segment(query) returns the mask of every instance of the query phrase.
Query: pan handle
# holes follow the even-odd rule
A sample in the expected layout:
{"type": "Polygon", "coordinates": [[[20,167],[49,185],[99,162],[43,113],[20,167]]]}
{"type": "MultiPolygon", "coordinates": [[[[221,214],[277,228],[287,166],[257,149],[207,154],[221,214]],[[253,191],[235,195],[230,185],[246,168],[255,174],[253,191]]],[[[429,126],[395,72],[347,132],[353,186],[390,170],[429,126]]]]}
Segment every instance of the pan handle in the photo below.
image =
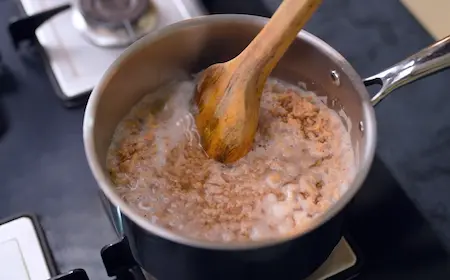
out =
{"type": "Polygon", "coordinates": [[[362,80],[366,86],[377,84],[381,84],[381,89],[372,97],[371,102],[374,106],[386,97],[389,93],[398,88],[421,78],[437,72],[450,66],[450,36],[449,36],[442,39],[413,55],[379,73],[362,80]]]}

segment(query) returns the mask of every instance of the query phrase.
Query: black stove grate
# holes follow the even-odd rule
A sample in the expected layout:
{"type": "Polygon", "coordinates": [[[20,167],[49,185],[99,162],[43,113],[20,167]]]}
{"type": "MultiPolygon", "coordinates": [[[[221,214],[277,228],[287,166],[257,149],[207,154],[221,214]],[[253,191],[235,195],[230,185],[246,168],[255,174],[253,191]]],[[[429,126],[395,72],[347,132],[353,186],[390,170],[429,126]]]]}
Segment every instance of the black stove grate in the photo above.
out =
{"type": "MultiPolygon", "coordinates": [[[[146,280],[139,266],[132,255],[127,238],[125,237],[115,243],[113,243],[106,246],[101,250],[101,255],[108,276],[117,280],[146,280]]],[[[345,238],[349,244],[356,256],[357,262],[351,267],[339,273],[327,278],[327,280],[347,280],[352,279],[359,275],[363,262],[363,258],[361,252],[354,243],[354,242],[349,236],[345,236],[345,238]]],[[[84,269],[76,269],[69,272],[57,276],[49,280],[90,280],[84,269]]]]}

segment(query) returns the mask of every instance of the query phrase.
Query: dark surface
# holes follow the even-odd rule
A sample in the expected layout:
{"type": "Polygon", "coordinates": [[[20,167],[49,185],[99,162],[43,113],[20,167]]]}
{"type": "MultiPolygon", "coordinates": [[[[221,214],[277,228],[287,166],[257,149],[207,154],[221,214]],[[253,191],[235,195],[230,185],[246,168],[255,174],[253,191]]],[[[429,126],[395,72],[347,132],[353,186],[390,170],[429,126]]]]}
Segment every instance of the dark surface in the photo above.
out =
{"type": "MultiPolygon", "coordinates": [[[[450,214],[447,207],[450,203],[450,95],[448,91],[450,72],[446,71],[399,90],[376,108],[379,130],[378,153],[371,175],[351,208],[350,231],[367,259],[361,279],[449,279],[447,254],[431,232],[427,222],[431,224],[450,249],[450,214]],[[392,178],[380,159],[392,170],[392,178]],[[416,206],[427,220],[420,219],[416,206]],[[412,199],[413,203],[406,198],[404,191],[412,199]]],[[[8,117],[8,130],[0,139],[0,219],[21,212],[33,212],[39,215],[58,266],[62,272],[79,267],[85,268],[92,279],[107,279],[101,260],[99,251],[104,245],[117,239],[103,211],[97,194],[98,190],[85,160],[81,134],[83,109],[66,110],[52,90],[41,61],[32,49],[24,52],[20,56],[16,53],[6,32],[8,19],[18,13],[13,1],[0,0],[0,51],[12,77],[0,80],[0,115],[8,117]]],[[[338,49],[363,76],[375,73],[422,48],[433,41],[398,1],[386,0],[373,1],[342,0],[326,1],[306,28],[338,49]]],[[[264,13],[251,7],[250,0],[240,1],[227,1],[228,12],[264,13]]],[[[212,5],[224,11],[223,4],[212,5]]]]}
{"type": "Polygon", "coordinates": [[[348,228],[350,235],[355,239],[355,243],[360,247],[364,258],[364,263],[360,277],[362,279],[448,279],[450,272],[450,260],[448,252],[432,230],[429,224],[405,193],[398,183],[390,174],[390,173],[377,156],[366,182],[349,207],[348,228]]]}
{"type": "Polygon", "coordinates": [[[250,279],[267,280],[279,279],[288,280],[296,280],[303,279],[315,271],[328,257],[330,253],[342,237],[343,231],[344,213],[341,212],[319,228],[302,237],[271,246],[248,250],[212,250],[201,248],[196,248],[173,242],[142,230],[139,226],[128,218],[124,217],[124,235],[128,237],[131,249],[136,260],[144,269],[152,274],[156,279],[167,280],[230,280],[246,280],[250,279]]]}

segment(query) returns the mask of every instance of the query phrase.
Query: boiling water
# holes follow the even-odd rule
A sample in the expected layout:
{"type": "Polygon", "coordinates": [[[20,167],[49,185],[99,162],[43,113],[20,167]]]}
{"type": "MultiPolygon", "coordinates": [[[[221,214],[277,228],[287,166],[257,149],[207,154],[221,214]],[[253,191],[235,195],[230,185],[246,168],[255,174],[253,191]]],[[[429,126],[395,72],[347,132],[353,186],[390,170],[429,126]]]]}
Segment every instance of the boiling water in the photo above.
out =
{"type": "Polygon", "coordinates": [[[346,191],[354,176],[354,158],[349,135],[339,116],[325,105],[314,93],[271,79],[266,86],[262,98],[259,125],[253,148],[245,157],[230,165],[225,165],[208,158],[201,147],[192,112],[191,100],[195,83],[188,81],[170,84],[144,97],[118,126],[108,154],[107,164],[113,181],[121,197],[149,221],[190,237],[224,242],[269,239],[294,234],[307,229],[312,221],[328,209],[346,191]]]}

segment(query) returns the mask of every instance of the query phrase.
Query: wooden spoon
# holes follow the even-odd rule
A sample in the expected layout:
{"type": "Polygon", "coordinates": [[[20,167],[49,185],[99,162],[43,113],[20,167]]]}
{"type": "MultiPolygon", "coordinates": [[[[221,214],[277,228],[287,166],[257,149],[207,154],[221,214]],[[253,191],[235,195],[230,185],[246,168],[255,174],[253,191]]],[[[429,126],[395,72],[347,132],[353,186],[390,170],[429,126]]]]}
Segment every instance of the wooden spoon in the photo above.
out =
{"type": "Polygon", "coordinates": [[[257,130],[261,95],[266,81],[271,72],[281,58],[304,25],[309,19],[322,1],[318,0],[284,0],[270,20],[244,51],[235,58],[227,62],[215,64],[205,69],[196,87],[195,100],[198,106],[198,112],[195,117],[197,127],[201,137],[203,147],[209,156],[223,163],[231,163],[246,155],[252,147],[254,136],[257,130]]]}

